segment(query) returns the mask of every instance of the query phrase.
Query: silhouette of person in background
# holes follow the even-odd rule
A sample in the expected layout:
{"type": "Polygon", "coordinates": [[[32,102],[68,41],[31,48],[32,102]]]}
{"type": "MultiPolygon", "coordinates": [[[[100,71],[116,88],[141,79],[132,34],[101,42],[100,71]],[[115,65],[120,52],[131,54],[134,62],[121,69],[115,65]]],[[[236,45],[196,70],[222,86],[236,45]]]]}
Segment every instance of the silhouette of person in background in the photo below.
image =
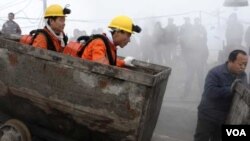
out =
{"type": "Polygon", "coordinates": [[[168,23],[165,29],[165,35],[166,49],[165,53],[166,53],[165,57],[167,58],[167,63],[172,63],[174,56],[175,58],[177,44],[178,42],[178,27],[174,24],[174,20],[173,18],[169,18],[168,21],[168,23]]]}
{"type": "Polygon", "coordinates": [[[194,44],[193,27],[193,25],[192,25],[189,17],[185,17],[184,19],[184,23],[180,28],[180,34],[179,32],[180,39],[181,51],[181,55],[186,66],[186,76],[184,82],[184,89],[182,97],[186,97],[193,91],[191,91],[192,89],[195,73],[196,70],[190,68],[197,68],[198,65],[196,65],[197,57],[197,52],[194,56],[194,54],[196,51],[194,44]]]}
{"type": "Polygon", "coordinates": [[[14,20],[15,16],[14,13],[10,12],[8,15],[8,20],[3,24],[2,29],[2,33],[7,34],[17,34],[21,35],[21,30],[19,26],[14,20]]]}
{"type": "Polygon", "coordinates": [[[157,63],[164,65],[166,65],[166,52],[168,51],[166,47],[166,43],[165,32],[164,28],[162,26],[161,21],[160,23],[159,21],[155,23],[152,35],[155,38],[151,39],[153,40],[153,52],[151,52],[155,54],[150,54],[158,57],[154,57],[154,62],[157,63]]]}
{"type": "Polygon", "coordinates": [[[197,66],[197,70],[196,71],[198,79],[199,87],[200,88],[202,88],[204,83],[205,71],[207,67],[207,61],[209,54],[207,43],[207,32],[205,28],[201,23],[201,22],[200,18],[196,18],[194,19],[193,30],[193,39],[194,37],[193,47],[195,50],[195,52],[197,52],[195,56],[196,56],[196,59],[194,60],[197,66]]]}
{"type": "Polygon", "coordinates": [[[86,31],[82,30],[84,31],[82,31],[77,28],[76,27],[73,31],[73,37],[72,37],[69,39],[75,41],[79,38],[78,37],[85,35],[87,35],[86,31]]]}
{"type": "Polygon", "coordinates": [[[236,13],[232,13],[229,17],[227,23],[226,34],[225,32],[226,40],[226,46],[229,47],[234,48],[234,50],[237,46],[238,47],[242,45],[242,41],[244,29],[242,24],[239,21],[236,13]]]}
{"type": "Polygon", "coordinates": [[[242,42],[244,29],[242,24],[238,19],[238,17],[236,13],[232,13],[229,17],[227,22],[227,26],[225,34],[226,40],[226,45],[223,46],[223,50],[219,52],[219,57],[218,61],[221,63],[226,61],[225,59],[229,54],[232,51],[236,49],[241,49],[245,51],[246,49],[242,46],[242,42]]]}
{"type": "Polygon", "coordinates": [[[186,97],[192,93],[194,93],[193,89],[194,90],[198,89],[197,90],[201,91],[202,88],[204,83],[204,75],[206,67],[208,56],[207,37],[207,33],[205,28],[201,23],[200,19],[199,18],[195,18],[194,20],[194,24],[192,25],[189,18],[185,18],[185,24],[181,26],[180,35],[180,41],[182,49],[182,54],[183,60],[186,65],[186,78],[184,82],[185,86],[184,87],[184,92],[182,96],[186,97]],[[198,82],[198,85],[194,85],[195,80],[199,81],[198,82]],[[197,69],[192,69],[192,68],[196,68],[197,69]]]}
{"type": "Polygon", "coordinates": [[[185,17],[184,19],[184,23],[185,24],[181,25],[179,35],[181,48],[182,50],[182,54],[183,54],[191,48],[192,35],[191,37],[190,35],[192,32],[192,26],[194,25],[192,25],[189,17],[185,17]]]}

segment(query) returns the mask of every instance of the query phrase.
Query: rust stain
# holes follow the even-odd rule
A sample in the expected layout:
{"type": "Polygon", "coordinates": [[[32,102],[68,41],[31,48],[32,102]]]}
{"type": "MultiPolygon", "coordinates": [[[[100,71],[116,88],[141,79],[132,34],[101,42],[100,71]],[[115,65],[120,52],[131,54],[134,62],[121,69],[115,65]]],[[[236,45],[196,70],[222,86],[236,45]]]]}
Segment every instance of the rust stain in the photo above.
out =
{"type": "Polygon", "coordinates": [[[44,49],[43,51],[42,49],[38,52],[42,55],[45,55],[44,49]]]}
{"type": "Polygon", "coordinates": [[[107,87],[108,84],[107,81],[101,80],[100,79],[99,84],[100,88],[103,88],[107,87]]]}
{"type": "Polygon", "coordinates": [[[56,70],[56,71],[59,76],[63,76],[67,75],[68,71],[67,69],[63,68],[59,68],[57,69],[56,70]]]}
{"type": "Polygon", "coordinates": [[[114,121],[111,119],[100,119],[98,120],[94,120],[94,122],[93,122],[89,125],[93,128],[97,128],[102,130],[106,129],[108,125],[113,123],[114,121]]]}
{"type": "Polygon", "coordinates": [[[18,61],[17,60],[17,55],[16,55],[12,53],[8,55],[9,61],[12,66],[16,65],[18,61]]]}
{"type": "Polygon", "coordinates": [[[135,118],[139,116],[138,110],[137,112],[134,108],[133,110],[130,105],[128,99],[125,103],[126,106],[128,111],[130,114],[130,116],[129,114],[130,118],[134,119],[135,118]]]}

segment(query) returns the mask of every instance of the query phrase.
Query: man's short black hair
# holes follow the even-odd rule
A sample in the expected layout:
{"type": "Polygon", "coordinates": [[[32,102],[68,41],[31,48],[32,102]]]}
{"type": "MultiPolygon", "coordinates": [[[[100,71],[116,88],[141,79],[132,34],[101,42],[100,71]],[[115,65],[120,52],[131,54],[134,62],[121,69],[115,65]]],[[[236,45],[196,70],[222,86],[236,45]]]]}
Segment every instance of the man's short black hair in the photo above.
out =
{"type": "Polygon", "coordinates": [[[7,15],[10,15],[15,16],[13,12],[11,12],[7,15]]]}
{"type": "Polygon", "coordinates": [[[47,21],[48,25],[51,25],[50,19],[54,20],[54,21],[59,17],[53,16],[49,16],[51,17],[45,17],[49,20],[47,21]]]}
{"type": "Polygon", "coordinates": [[[241,50],[234,50],[229,54],[228,61],[233,62],[236,60],[238,54],[248,55],[247,54],[245,51],[241,50]]]}

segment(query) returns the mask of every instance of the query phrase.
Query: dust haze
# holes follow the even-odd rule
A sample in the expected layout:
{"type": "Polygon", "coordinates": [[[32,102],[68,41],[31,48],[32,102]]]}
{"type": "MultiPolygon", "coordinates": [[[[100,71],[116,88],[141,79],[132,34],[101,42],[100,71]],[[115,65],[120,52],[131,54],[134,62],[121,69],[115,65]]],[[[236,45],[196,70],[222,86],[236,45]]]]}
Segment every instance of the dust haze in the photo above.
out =
{"type": "MultiPolygon", "coordinates": [[[[197,109],[203,90],[204,80],[209,69],[226,61],[229,52],[233,49],[238,48],[249,52],[250,40],[250,24],[249,7],[233,8],[223,7],[223,0],[194,0],[190,1],[176,0],[176,3],[169,0],[150,1],[117,1],[113,0],[103,1],[82,1],[78,5],[79,0],[69,1],[48,1],[48,4],[53,3],[58,3],[64,5],[71,3],[72,14],[67,17],[65,32],[69,35],[71,40],[75,40],[80,35],[86,34],[100,33],[104,32],[110,19],[119,14],[125,14],[130,16],[134,19],[135,23],[142,27],[142,33],[132,35],[131,42],[123,49],[118,49],[118,56],[132,56],[139,60],[170,67],[172,68],[172,72],[170,76],[163,101],[161,110],[152,141],[192,141],[196,125],[197,113],[197,109]],[[232,47],[229,50],[228,46],[232,47]]],[[[25,34],[31,30],[42,26],[42,6],[38,7],[34,5],[42,5],[41,1],[35,3],[32,1],[19,0],[20,4],[10,0],[5,3],[1,2],[0,7],[2,8],[0,18],[0,27],[4,23],[7,18],[7,13],[12,12],[16,13],[16,17],[15,21],[20,25],[25,34]],[[24,9],[25,5],[30,10],[24,9]],[[16,6],[11,5],[12,3],[16,6]]],[[[247,75],[249,72],[249,68],[247,68],[247,75]]]]}

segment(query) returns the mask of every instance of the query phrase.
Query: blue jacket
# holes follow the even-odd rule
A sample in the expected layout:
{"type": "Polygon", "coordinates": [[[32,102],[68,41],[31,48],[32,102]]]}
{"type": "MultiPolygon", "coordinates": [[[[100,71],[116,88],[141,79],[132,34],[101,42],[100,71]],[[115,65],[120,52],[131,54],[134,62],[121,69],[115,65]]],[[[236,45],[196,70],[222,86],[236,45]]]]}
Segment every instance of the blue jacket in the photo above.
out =
{"type": "Polygon", "coordinates": [[[205,119],[221,124],[225,122],[227,116],[230,109],[231,104],[233,96],[233,94],[230,89],[231,85],[236,78],[241,79],[243,83],[247,84],[247,79],[246,74],[245,72],[241,74],[238,76],[236,76],[229,72],[227,67],[227,63],[220,65],[210,70],[207,75],[205,82],[204,90],[200,104],[198,107],[198,118],[205,119]]]}

